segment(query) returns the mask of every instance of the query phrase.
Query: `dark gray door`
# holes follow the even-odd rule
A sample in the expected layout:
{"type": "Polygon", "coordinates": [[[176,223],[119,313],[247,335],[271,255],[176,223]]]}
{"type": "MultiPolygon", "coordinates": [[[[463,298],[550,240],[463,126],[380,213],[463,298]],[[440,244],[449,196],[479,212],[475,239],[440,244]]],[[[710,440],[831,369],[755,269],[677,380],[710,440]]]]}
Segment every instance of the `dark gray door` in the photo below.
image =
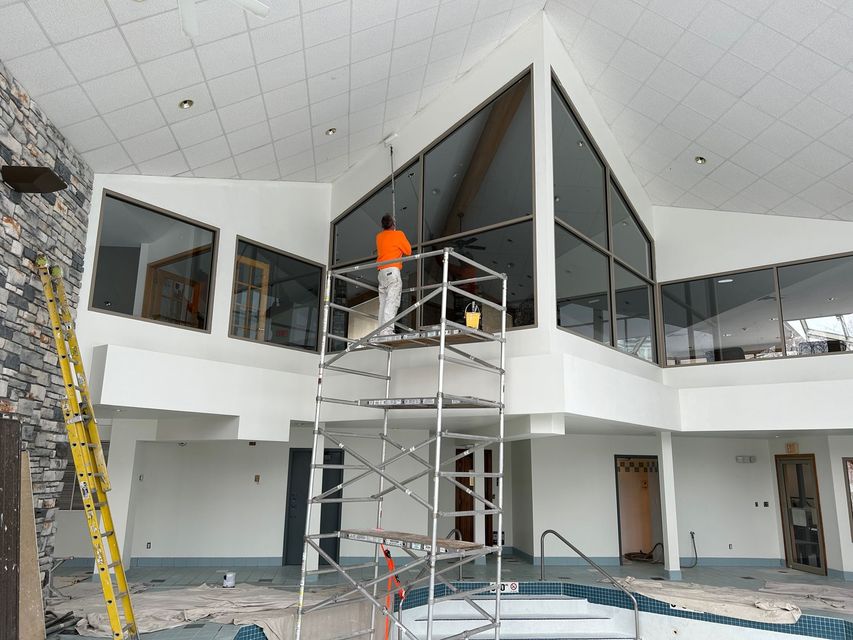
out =
{"type": "MultiPolygon", "coordinates": [[[[311,449],[290,449],[284,546],[284,565],[302,565],[303,542],[307,513],[308,487],[310,475],[311,449]]],[[[323,504],[321,510],[320,526],[321,533],[330,533],[339,530],[341,519],[341,504],[323,504]]],[[[343,469],[324,469],[322,486],[324,491],[341,483],[343,479],[343,469]]],[[[321,541],[320,545],[322,549],[338,562],[339,559],[339,538],[329,538],[321,541]]],[[[324,451],[324,464],[343,464],[343,451],[337,449],[324,451]]],[[[328,564],[321,556],[320,564],[328,564]]]]}

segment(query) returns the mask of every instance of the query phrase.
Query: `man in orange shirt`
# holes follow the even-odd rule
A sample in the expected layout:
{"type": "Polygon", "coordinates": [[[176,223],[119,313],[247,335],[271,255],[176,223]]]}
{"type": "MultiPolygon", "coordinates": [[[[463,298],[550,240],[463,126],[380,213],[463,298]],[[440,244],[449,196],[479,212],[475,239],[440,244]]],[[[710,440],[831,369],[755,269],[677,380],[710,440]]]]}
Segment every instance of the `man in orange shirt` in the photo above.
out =
{"type": "MultiPolygon", "coordinates": [[[[391,320],[397,315],[401,300],[402,284],[401,272],[403,263],[393,263],[378,267],[378,281],[379,301],[378,322],[380,326],[391,320]]],[[[381,220],[382,230],[376,237],[377,254],[379,263],[411,255],[411,246],[404,232],[397,230],[394,217],[390,214],[385,214],[381,220]]],[[[391,325],[381,331],[379,335],[393,335],[395,326],[391,325]]]]}

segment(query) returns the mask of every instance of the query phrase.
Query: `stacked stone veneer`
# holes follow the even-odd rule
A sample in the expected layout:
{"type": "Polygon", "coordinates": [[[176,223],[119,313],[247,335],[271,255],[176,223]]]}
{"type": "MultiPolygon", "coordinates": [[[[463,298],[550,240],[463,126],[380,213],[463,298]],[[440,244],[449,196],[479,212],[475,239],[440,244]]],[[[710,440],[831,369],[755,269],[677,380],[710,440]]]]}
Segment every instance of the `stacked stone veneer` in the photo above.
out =
{"type": "Polygon", "coordinates": [[[53,553],[56,502],[62,487],[62,479],[67,457],[67,439],[61,411],[63,390],[39,279],[34,264],[37,253],[43,252],[64,268],[71,305],[75,308],[80,284],[92,182],[92,171],[0,62],[0,165],[49,166],[69,184],[66,190],[50,194],[20,194],[0,181],[0,367],[0,412],[15,415],[22,422],[22,436],[30,453],[40,565],[43,572],[53,553]]]}

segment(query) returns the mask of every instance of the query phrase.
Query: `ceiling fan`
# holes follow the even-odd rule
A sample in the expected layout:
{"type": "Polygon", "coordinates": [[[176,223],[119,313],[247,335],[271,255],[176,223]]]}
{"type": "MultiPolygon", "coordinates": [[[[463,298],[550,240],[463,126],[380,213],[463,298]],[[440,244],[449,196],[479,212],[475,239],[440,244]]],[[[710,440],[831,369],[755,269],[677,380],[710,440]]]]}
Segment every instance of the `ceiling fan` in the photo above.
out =
{"type": "MultiPolygon", "coordinates": [[[[195,39],[199,34],[199,29],[195,3],[196,0],[177,0],[178,9],[179,13],[182,31],[189,39],[195,39]]],[[[258,0],[229,0],[234,4],[260,18],[265,18],[268,14],[270,9],[268,5],[258,0]]]]}

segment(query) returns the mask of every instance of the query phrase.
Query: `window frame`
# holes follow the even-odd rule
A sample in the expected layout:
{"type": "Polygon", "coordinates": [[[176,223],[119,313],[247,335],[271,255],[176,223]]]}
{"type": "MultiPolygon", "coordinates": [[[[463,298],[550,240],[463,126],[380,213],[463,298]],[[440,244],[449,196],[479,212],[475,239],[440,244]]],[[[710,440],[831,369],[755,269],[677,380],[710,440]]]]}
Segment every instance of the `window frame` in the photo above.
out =
{"type": "MultiPolygon", "coordinates": [[[[592,151],[604,167],[605,223],[607,246],[603,246],[590,238],[570,224],[554,215],[554,223],[580,240],[601,253],[608,259],[609,273],[610,331],[611,344],[607,344],[560,326],[555,318],[555,326],[560,330],[582,338],[655,366],[661,366],[664,357],[658,328],[660,315],[659,289],[656,279],[656,266],[655,243],[644,222],[638,215],[624,189],[569,96],[552,67],[551,72],[551,90],[555,89],[588,142],[592,151]],[[650,286],[651,303],[649,308],[651,337],[654,341],[654,359],[650,361],[621,349],[617,345],[615,272],[617,265],[634,275],[650,286]],[[612,226],[613,222],[611,188],[615,189],[624,201],[631,216],[648,244],[649,254],[649,276],[644,274],[614,254],[612,226]]],[[[553,114],[549,124],[553,129],[553,114]]],[[[552,161],[552,173],[554,169],[552,161]]]]}
{"type": "Polygon", "coordinates": [[[249,238],[238,234],[235,239],[234,250],[234,263],[231,286],[227,338],[255,344],[289,349],[304,353],[318,353],[321,340],[321,328],[323,312],[323,299],[326,277],[326,266],[318,262],[249,238]],[[239,254],[238,252],[240,241],[277,254],[320,269],[320,275],[317,300],[318,315],[317,320],[317,343],[314,348],[310,349],[288,344],[282,344],[235,335],[232,332],[232,320],[234,308],[235,288],[237,281],[237,271],[239,254]]]}
{"type": "MultiPolygon", "coordinates": [[[[420,169],[418,197],[418,221],[416,242],[409,238],[413,254],[422,253],[425,247],[528,221],[533,225],[533,244],[531,248],[533,264],[534,322],[531,324],[508,328],[507,331],[512,331],[537,328],[539,324],[539,298],[537,268],[537,253],[535,228],[536,212],[536,147],[535,140],[536,116],[535,107],[531,108],[530,127],[531,162],[531,213],[455,234],[425,241],[423,237],[424,211],[425,159],[426,155],[454,133],[516,83],[526,76],[530,78],[529,95],[531,107],[535,106],[535,86],[533,65],[531,63],[479,103],[420,151],[403,162],[401,169],[395,169],[394,174],[396,180],[414,165],[419,164],[420,169]]],[[[369,261],[371,256],[337,263],[333,263],[334,257],[335,225],[379,192],[390,182],[390,178],[383,178],[377,185],[331,221],[328,254],[329,268],[333,270],[369,261]]],[[[420,290],[423,285],[422,278],[422,270],[419,266],[416,277],[416,287],[420,290]]],[[[416,325],[422,327],[422,306],[416,310],[416,325]]]]}
{"type": "Polygon", "coordinates": [[[120,318],[151,323],[162,326],[208,334],[212,333],[216,277],[218,265],[220,232],[219,228],[126,195],[105,188],[102,189],[92,273],[89,282],[90,288],[87,311],[100,313],[120,318]],[[104,212],[107,198],[111,198],[184,223],[212,232],[213,236],[210,246],[212,255],[211,260],[210,279],[206,309],[207,317],[206,328],[193,327],[145,317],[113,311],[94,306],[95,285],[97,277],[97,268],[101,245],[101,240],[104,223],[104,212]]]}
{"type": "MultiPolygon", "coordinates": [[[[841,258],[853,258],[853,251],[781,262],[771,263],[677,279],[657,283],[656,301],[661,305],[661,288],[668,285],[685,283],[699,280],[719,278],[769,269],[773,272],[774,291],[782,350],[780,356],[775,358],[756,358],[748,360],[735,360],[708,362],[699,362],[667,365],[665,351],[660,367],[678,368],[751,362],[763,362],[788,358],[795,359],[844,355],[853,354],[853,351],[847,351],[816,353],[807,353],[795,355],[788,355],[785,337],[785,323],[783,313],[779,275],[779,268],[821,262],[841,258]]],[[[663,315],[659,313],[658,329],[660,342],[665,339],[663,315]]]]}

